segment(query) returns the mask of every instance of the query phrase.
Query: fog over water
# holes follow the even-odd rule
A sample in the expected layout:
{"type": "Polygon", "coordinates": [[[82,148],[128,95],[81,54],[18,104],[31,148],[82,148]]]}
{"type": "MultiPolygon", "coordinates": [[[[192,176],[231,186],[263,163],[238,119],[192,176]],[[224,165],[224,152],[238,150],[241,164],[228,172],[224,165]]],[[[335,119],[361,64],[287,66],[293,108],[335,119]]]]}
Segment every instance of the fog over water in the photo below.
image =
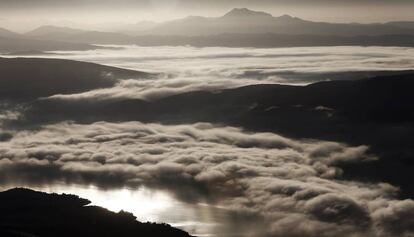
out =
{"type": "Polygon", "coordinates": [[[0,143],[0,181],[3,186],[20,185],[31,187],[47,187],[42,190],[74,193],[91,199],[95,203],[114,210],[124,209],[135,213],[140,219],[148,217],[174,224],[194,234],[207,234],[217,236],[302,236],[346,236],[350,233],[354,236],[382,236],[410,234],[410,228],[401,230],[392,229],[395,219],[409,226],[412,220],[405,217],[414,211],[414,200],[396,200],[398,188],[384,183],[369,183],[341,180],[342,171],[336,164],[368,162],[377,158],[367,154],[367,146],[350,147],[339,143],[323,141],[305,141],[289,139],[272,133],[251,133],[242,129],[205,123],[178,125],[145,124],[141,122],[77,124],[66,122],[43,126],[40,130],[13,132],[12,140],[0,143]],[[108,191],[72,187],[79,184],[96,186],[108,191]],[[152,206],[145,206],[153,200],[152,206]]]}
{"type": "MultiPolygon", "coordinates": [[[[19,185],[51,192],[63,192],[76,194],[91,200],[94,205],[99,205],[114,211],[124,210],[132,212],[142,221],[166,222],[199,236],[293,236],[355,236],[413,236],[414,200],[398,200],[398,187],[387,184],[342,179],[343,170],[337,164],[363,163],[378,159],[367,152],[369,148],[365,145],[355,146],[329,141],[292,139],[273,133],[253,133],[242,128],[206,123],[171,125],[134,122],[81,124],[68,121],[43,125],[36,130],[6,130],[10,137],[0,141],[0,190],[19,185]],[[394,229],[395,222],[399,222],[405,229],[394,229]]],[[[42,99],[87,100],[125,98],[139,98],[151,101],[167,96],[189,91],[201,90],[218,91],[223,89],[262,83],[305,84],[320,81],[363,77],[373,71],[398,71],[414,69],[414,49],[393,47],[330,47],[263,49],[241,48],[145,47],[131,46],[112,46],[117,48],[70,52],[57,52],[43,57],[72,59],[149,72],[158,75],[148,79],[132,78],[119,81],[114,87],[93,90],[77,94],[55,95],[42,99]]],[[[2,117],[13,118],[14,114],[0,114],[0,129],[2,117]]]]}

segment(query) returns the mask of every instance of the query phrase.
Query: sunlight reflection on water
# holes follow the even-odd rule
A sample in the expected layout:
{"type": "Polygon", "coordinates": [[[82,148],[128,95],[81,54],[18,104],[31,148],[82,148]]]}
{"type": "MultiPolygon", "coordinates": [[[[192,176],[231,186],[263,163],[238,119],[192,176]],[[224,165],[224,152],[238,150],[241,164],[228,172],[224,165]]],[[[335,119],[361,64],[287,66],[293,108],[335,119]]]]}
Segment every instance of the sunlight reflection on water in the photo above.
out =
{"type": "MultiPolygon", "coordinates": [[[[23,187],[30,188],[39,191],[62,194],[62,193],[73,194],[91,201],[91,205],[103,207],[114,212],[125,211],[133,213],[140,222],[148,222],[167,223],[175,227],[186,231],[193,235],[200,236],[217,236],[216,229],[225,222],[220,218],[225,218],[226,211],[219,208],[204,204],[188,204],[177,201],[170,195],[166,192],[150,190],[146,188],[142,188],[135,190],[126,188],[110,190],[103,190],[93,186],[56,184],[45,186],[35,187],[22,185],[23,187]]],[[[0,187],[0,190],[5,190],[16,187],[11,185],[0,187]]]]}

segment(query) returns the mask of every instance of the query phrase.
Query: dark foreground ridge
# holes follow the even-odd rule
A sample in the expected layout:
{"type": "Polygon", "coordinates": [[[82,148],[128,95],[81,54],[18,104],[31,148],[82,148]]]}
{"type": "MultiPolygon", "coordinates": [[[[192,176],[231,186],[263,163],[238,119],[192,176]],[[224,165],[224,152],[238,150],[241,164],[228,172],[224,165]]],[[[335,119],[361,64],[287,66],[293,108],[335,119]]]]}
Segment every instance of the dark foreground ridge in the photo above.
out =
{"type": "Polygon", "coordinates": [[[0,57],[0,70],[1,74],[0,83],[0,99],[16,99],[21,101],[35,99],[41,97],[45,97],[56,94],[76,93],[94,89],[111,87],[120,79],[127,79],[132,78],[137,79],[152,76],[147,73],[119,68],[84,62],[70,60],[58,59],[26,58],[15,58],[9,59],[0,57]]]}
{"type": "Polygon", "coordinates": [[[12,189],[0,193],[0,236],[5,237],[54,237],[58,236],[63,237],[85,236],[92,237],[96,236],[103,237],[107,236],[114,237],[142,236],[149,237],[190,237],[188,233],[165,224],[145,223],[138,222],[132,214],[122,211],[118,213],[111,212],[103,208],[94,206],[88,206],[91,201],[72,195],[67,195],[49,194],[26,189],[12,189]]]}

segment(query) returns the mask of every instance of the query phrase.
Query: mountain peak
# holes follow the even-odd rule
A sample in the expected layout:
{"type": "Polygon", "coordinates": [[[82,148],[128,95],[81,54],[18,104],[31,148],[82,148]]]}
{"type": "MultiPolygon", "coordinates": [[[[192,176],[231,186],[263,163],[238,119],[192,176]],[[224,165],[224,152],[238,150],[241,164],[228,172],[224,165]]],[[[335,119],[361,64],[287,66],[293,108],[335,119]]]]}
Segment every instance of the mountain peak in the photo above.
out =
{"type": "Polygon", "coordinates": [[[76,34],[84,32],[84,30],[76,29],[68,27],[63,26],[45,25],[43,26],[41,26],[31,31],[26,33],[26,35],[35,36],[39,36],[51,33],[59,33],[72,34],[76,34]]]}
{"type": "Polygon", "coordinates": [[[245,8],[235,8],[223,16],[226,17],[272,17],[272,15],[268,13],[260,11],[255,11],[245,8]]]}
{"type": "Polygon", "coordinates": [[[303,22],[305,21],[301,19],[296,17],[291,16],[291,15],[286,14],[278,17],[275,18],[278,20],[284,22],[303,22]]]}
{"type": "Polygon", "coordinates": [[[277,18],[284,19],[291,19],[295,18],[287,14],[286,14],[284,15],[283,15],[277,18]]]}

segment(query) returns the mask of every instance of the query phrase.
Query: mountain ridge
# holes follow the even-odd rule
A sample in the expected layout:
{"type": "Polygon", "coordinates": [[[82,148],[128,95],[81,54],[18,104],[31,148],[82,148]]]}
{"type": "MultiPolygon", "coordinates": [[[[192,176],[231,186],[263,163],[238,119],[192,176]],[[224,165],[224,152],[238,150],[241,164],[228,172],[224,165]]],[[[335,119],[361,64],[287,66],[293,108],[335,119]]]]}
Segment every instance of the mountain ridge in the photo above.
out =
{"type": "MultiPolygon", "coordinates": [[[[393,34],[393,35],[404,34],[414,35],[414,28],[408,27],[404,28],[400,25],[411,25],[411,23],[392,22],[386,23],[376,23],[370,24],[315,22],[288,15],[273,16],[269,13],[262,11],[256,11],[246,8],[234,8],[221,16],[215,17],[191,16],[170,21],[154,24],[146,30],[139,30],[134,33],[134,29],[119,31],[128,33],[132,36],[154,35],[167,36],[197,36],[216,35],[226,33],[248,33],[252,34],[263,33],[267,33],[297,35],[304,35],[308,34],[317,35],[356,36],[367,35],[371,36],[393,34]]],[[[78,31],[82,33],[83,30],[72,28],[66,28],[68,32],[62,32],[66,27],[58,27],[54,33],[66,34],[78,31]]],[[[106,31],[87,30],[91,31],[105,33],[111,33],[106,31]]],[[[41,31],[42,26],[30,32],[41,31]]],[[[26,35],[34,34],[29,32],[26,35]]]]}
{"type": "Polygon", "coordinates": [[[33,30],[26,33],[24,34],[27,36],[41,36],[47,34],[48,34],[51,32],[56,33],[73,34],[77,34],[85,32],[87,30],[83,30],[69,27],[61,26],[47,25],[43,25],[45,26],[41,26],[33,30]]]}
{"type": "Polygon", "coordinates": [[[134,44],[142,46],[177,46],[190,45],[196,47],[256,47],[260,48],[273,47],[301,47],[324,46],[391,46],[414,47],[414,23],[408,22],[396,22],[368,24],[314,22],[288,15],[284,15],[275,17],[268,13],[261,11],[255,11],[245,8],[236,8],[219,17],[212,17],[192,16],[162,23],[152,23],[145,30],[141,28],[134,30],[134,24],[130,25],[131,29],[120,32],[89,30],[48,25],[39,27],[25,34],[19,35],[12,40],[0,40],[0,51],[28,51],[59,50],[59,47],[50,47],[54,45],[60,46],[55,42],[75,43],[84,45],[61,45],[66,49],[93,49],[99,47],[92,44],[134,44]],[[44,41],[56,41],[48,43],[44,41]]]}
{"type": "Polygon", "coordinates": [[[0,37],[15,37],[19,36],[19,34],[4,28],[1,28],[0,26],[0,37]]]}
{"type": "Polygon", "coordinates": [[[257,11],[251,10],[247,8],[235,8],[233,9],[221,17],[221,18],[230,17],[274,17],[270,14],[262,11],[257,11]]]}

